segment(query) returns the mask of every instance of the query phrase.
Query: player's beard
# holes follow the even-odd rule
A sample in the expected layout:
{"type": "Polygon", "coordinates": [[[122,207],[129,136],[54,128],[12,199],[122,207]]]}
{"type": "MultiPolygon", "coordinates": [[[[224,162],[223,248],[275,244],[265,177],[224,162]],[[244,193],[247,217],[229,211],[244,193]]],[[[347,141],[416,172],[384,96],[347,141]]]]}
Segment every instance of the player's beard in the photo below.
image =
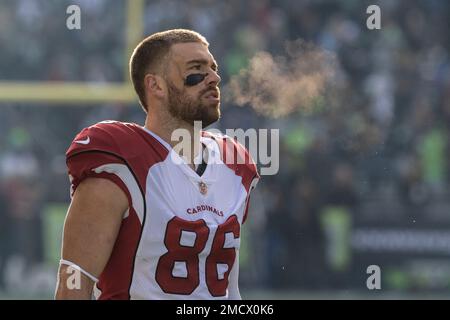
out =
{"type": "Polygon", "coordinates": [[[174,118],[185,121],[190,124],[194,125],[194,121],[201,121],[203,129],[204,128],[217,121],[220,117],[220,103],[209,104],[202,101],[202,96],[207,92],[208,92],[216,87],[209,87],[199,93],[197,99],[190,97],[184,90],[180,90],[173,85],[174,84],[167,80],[168,88],[168,109],[170,113],[174,118]]]}

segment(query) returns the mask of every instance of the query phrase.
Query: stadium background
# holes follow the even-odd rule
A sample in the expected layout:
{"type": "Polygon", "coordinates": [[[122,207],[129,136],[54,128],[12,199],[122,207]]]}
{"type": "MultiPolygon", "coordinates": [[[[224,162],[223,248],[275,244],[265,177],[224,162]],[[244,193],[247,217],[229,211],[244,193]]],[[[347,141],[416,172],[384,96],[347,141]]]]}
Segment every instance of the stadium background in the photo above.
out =
{"type": "Polygon", "coordinates": [[[245,66],[255,53],[262,50],[277,54],[286,40],[304,39],[336,54],[348,87],[337,99],[341,103],[332,109],[325,105],[274,120],[257,114],[252,108],[223,103],[223,116],[217,128],[280,128],[280,172],[275,176],[265,176],[254,193],[248,223],[244,228],[241,255],[241,290],[244,298],[407,298],[448,297],[450,286],[450,233],[449,160],[450,87],[449,40],[450,3],[444,0],[318,1],[258,1],[30,0],[0,0],[0,298],[46,299],[53,298],[62,224],[69,201],[69,187],[64,154],[75,134],[84,127],[101,120],[112,119],[143,123],[144,116],[129,85],[126,63],[131,49],[142,36],[165,29],[179,27],[191,28],[205,35],[220,66],[223,83],[245,66]],[[366,9],[369,4],[379,4],[382,15],[382,30],[368,31],[366,9]],[[81,6],[82,30],[68,30],[66,9],[71,3],[81,6]],[[367,267],[374,264],[381,267],[382,289],[371,291],[366,288],[367,267]]]}

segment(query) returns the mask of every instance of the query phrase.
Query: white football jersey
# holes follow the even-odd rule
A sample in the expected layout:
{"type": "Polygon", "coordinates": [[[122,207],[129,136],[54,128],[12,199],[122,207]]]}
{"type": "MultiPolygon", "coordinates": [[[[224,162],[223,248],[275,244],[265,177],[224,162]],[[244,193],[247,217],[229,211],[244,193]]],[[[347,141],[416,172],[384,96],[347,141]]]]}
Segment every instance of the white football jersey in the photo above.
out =
{"type": "Polygon", "coordinates": [[[88,177],[100,177],[109,179],[118,185],[128,197],[129,209],[125,212],[119,234],[109,261],[96,286],[96,298],[101,299],[240,299],[238,287],[238,263],[241,224],[246,220],[250,192],[259,179],[255,164],[244,147],[229,137],[213,135],[203,131],[201,141],[208,153],[208,165],[201,176],[185,163],[169,144],[147,129],[135,124],[112,121],[104,121],[85,129],[78,134],[67,152],[67,162],[73,193],[82,180],[88,177]]]}

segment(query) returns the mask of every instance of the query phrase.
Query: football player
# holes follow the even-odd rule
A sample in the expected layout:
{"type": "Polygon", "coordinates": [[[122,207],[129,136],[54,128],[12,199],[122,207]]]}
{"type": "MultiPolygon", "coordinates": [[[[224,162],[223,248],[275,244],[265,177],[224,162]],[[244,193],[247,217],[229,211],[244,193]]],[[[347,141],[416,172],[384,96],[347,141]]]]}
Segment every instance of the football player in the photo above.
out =
{"type": "Polygon", "coordinates": [[[209,44],[203,36],[191,30],[175,29],[154,34],[143,40],[135,49],[130,60],[130,74],[135,89],[146,115],[145,126],[115,121],[104,121],[84,129],[77,135],[67,151],[67,163],[71,184],[72,200],[66,217],[56,295],[56,299],[89,299],[93,296],[98,299],[241,299],[238,287],[240,234],[242,225],[246,219],[250,192],[259,179],[256,167],[245,148],[230,137],[211,134],[205,131],[195,132],[194,121],[201,121],[204,128],[220,118],[220,98],[218,66],[208,48],[209,44]],[[184,157],[173,147],[178,143],[171,140],[172,132],[184,128],[201,148],[195,148],[189,158],[184,157]],[[202,155],[203,162],[196,166],[194,159],[202,155]],[[247,160],[239,162],[242,157],[247,160]]]}

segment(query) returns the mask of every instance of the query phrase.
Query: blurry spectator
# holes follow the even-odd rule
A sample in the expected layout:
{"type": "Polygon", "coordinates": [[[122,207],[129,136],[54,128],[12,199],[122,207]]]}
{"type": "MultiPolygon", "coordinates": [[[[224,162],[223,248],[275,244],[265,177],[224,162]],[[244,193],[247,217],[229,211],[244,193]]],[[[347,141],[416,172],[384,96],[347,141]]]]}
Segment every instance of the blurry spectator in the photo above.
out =
{"type": "Polygon", "coordinates": [[[19,255],[23,257],[30,266],[41,260],[42,254],[42,243],[41,234],[43,231],[40,222],[40,198],[42,191],[39,182],[39,167],[36,158],[30,150],[30,138],[27,131],[19,126],[11,130],[8,136],[9,140],[10,150],[0,157],[0,175],[2,178],[2,195],[7,201],[7,210],[4,214],[5,223],[3,228],[8,228],[6,232],[9,255],[19,255]]]}
{"type": "Polygon", "coordinates": [[[0,292],[4,285],[4,268],[9,255],[11,240],[9,229],[10,224],[9,219],[9,210],[7,200],[4,194],[4,190],[0,184],[0,292]]]}
{"type": "Polygon", "coordinates": [[[328,195],[325,201],[326,204],[331,205],[335,205],[344,206],[348,208],[353,209],[357,206],[358,202],[358,197],[356,191],[356,187],[354,181],[354,175],[352,167],[346,163],[338,163],[335,167],[331,177],[331,187],[328,195]]]}

